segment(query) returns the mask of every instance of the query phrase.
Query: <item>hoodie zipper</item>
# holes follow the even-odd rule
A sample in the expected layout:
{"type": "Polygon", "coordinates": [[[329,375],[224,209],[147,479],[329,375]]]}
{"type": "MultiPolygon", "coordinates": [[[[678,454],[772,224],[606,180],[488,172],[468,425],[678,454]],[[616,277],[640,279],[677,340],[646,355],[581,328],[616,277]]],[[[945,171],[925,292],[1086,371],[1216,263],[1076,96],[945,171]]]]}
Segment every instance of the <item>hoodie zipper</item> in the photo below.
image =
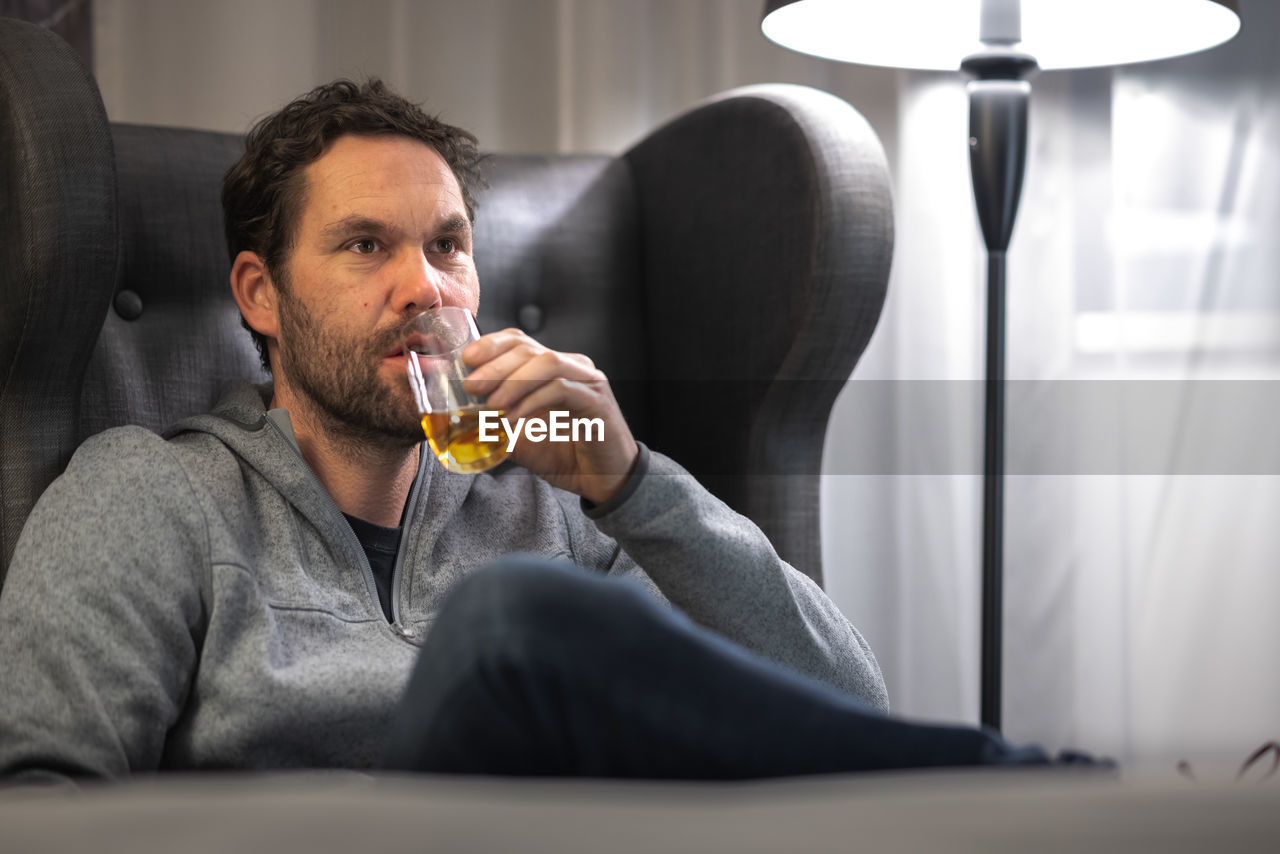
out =
{"type": "Polygon", "coordinates": [[[417,640],[417,633],[402,623],[400,608],[401,575],[410,534],[421,489],[427,462],[426,448],[420,444],[418,470],[412,485],[404,515],[404,519],[391,578],[391,610],[393,619],[392,628],[404,639],[413,642],[417,640]]]}
{"type": "MultiPolygon", "coordinates": [[[[395,636],[415,646],[419,645],[416,632],[401,623],[399,611],[399,578],[409,526],[420,489],[423,455],[420,449],[419,471],[411,489],[405,525],[402,530],[391,580],[393,622],[386,625],[395,636]]],[[[365,584],[366,596],[373,590],[373,604],[377,613],[381,614],[381,606],[377,600],[376,585],[368,559],[358,539],[338,507],[322,484],[318,484],[322,495],[326,498],[333,512],[343,523],[341,527],[355,543],[357,557],[365,584]]],[[[311,477],[315,479],[315,474],[306,463],[299,450],[274,420],[264,413],[263,419],[306,466],[311,477]]]]}

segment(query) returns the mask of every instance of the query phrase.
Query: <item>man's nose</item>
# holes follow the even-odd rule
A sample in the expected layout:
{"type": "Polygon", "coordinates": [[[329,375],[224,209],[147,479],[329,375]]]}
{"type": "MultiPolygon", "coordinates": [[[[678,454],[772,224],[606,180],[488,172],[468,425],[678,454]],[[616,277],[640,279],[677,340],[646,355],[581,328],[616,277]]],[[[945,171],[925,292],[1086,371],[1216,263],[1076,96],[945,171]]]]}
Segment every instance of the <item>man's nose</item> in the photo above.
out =
{"type": "Polygon", "coordinates": [[[424,253],[419,252],[408,255],[397,272],[396,291],[394,298],[395,308],[402,314],[418,312],[441,306],[443,302],[443,280],[441,271],[435,267],[424,253]]]}

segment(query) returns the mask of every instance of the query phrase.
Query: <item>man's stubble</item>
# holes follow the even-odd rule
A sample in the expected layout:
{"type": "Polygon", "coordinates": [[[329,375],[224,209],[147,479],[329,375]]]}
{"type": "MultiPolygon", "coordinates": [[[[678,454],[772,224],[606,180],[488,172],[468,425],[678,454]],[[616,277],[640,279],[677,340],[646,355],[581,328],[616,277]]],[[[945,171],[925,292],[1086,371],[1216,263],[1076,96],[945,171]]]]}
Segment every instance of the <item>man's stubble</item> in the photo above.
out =
{"type": "Polygon", "coordinates": [[[307,398],[320,425],[338,443],[395,448],[408,448],[422,441],[423,437],[406,378],[402,387],[391,388],[378,376],[384,357],[399,342],[402,323],[379,330],[358,340],[345,339],[338,332],[324,329],[318,318],[298,299],[294,297],[286,281],[277,289],[281,340],[279,350],[281,370],[295,390],[307,398]]]}

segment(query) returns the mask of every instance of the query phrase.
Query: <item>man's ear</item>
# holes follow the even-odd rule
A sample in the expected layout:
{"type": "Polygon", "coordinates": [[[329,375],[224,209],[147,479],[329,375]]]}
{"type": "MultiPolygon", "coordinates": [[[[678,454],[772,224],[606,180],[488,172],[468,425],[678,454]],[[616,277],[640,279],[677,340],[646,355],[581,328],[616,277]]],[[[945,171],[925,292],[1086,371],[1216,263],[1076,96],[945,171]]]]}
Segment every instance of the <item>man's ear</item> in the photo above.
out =
{"type": "Polygon", "coordinates": [[[262,335],[273,339],[278,337],[279,324],[278,311],[278,292],[262,258],[256,253],[248,250],[239,252],[233,262],[230,277],[231,290],[241,313],[250,327],[262,335]]]}

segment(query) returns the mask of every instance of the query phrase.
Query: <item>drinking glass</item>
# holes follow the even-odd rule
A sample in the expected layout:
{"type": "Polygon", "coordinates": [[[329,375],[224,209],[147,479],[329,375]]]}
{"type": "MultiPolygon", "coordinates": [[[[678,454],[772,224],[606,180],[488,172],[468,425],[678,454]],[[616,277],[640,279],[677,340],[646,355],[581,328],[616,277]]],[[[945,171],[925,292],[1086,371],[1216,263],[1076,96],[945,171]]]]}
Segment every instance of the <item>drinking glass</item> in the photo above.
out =
{"type": "Polygon", "coordinates": [[[443,307],[420,313],[407,324],[402,339],[409,382],[414,395],[426,439],[437,459],[449,472],[478,473],[496,466],[508,456],[508,435],[501,425],[502,410],[486,410],[486,398],[465,392],[463,381],[470,371],[461,358],[462,349],[480,336],[473,317],[466,308],[443,307]],[[480,426],[480,411],[492,412],[487,436],[496,437],[496,441],[482,441],[480,426]]]}

